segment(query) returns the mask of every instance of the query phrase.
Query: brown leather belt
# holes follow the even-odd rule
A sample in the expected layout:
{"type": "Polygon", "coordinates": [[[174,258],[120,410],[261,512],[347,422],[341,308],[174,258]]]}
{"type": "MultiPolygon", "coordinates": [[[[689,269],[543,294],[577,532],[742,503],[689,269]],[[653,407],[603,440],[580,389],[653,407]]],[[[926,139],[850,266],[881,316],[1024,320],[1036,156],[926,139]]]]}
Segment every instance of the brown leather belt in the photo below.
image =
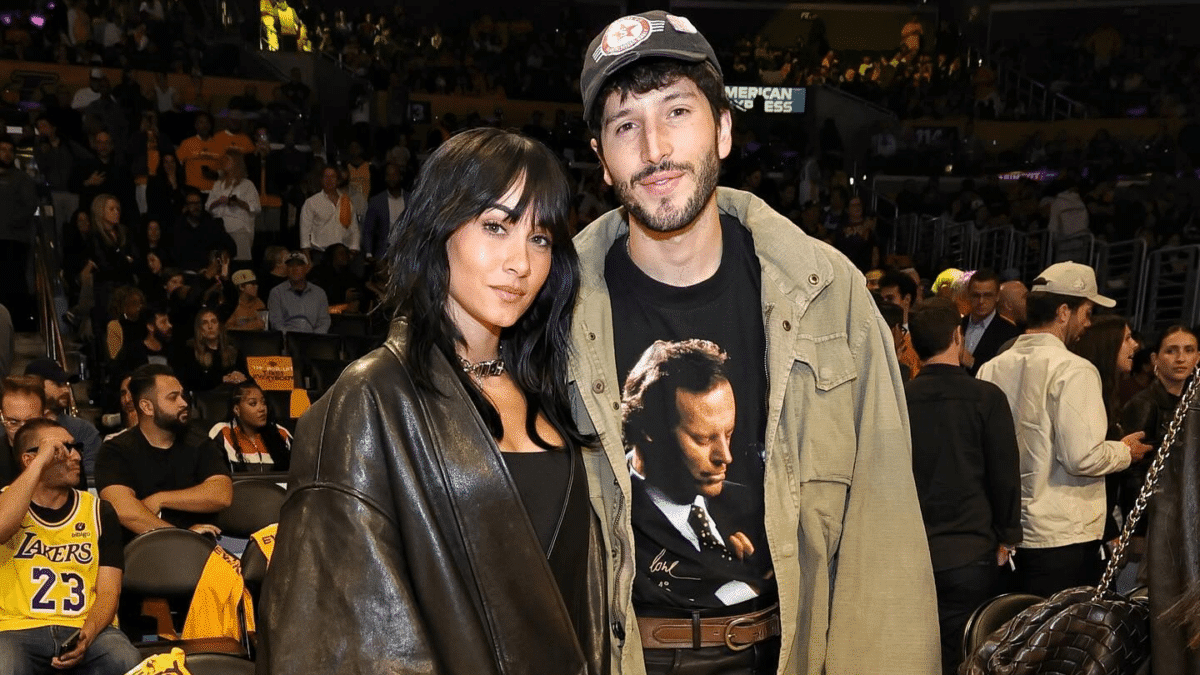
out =
{"type": "Polygon", "coordinates": [[[701,618],[697,613],[690,619],[646,617],[636,617],[643,648],[656,649],[669,649],[713,647],[723,646],[735,651],[740,651],[769,638],[780,635],[780,616],[778,605],[755,612],[736,616],[701,618]]]}

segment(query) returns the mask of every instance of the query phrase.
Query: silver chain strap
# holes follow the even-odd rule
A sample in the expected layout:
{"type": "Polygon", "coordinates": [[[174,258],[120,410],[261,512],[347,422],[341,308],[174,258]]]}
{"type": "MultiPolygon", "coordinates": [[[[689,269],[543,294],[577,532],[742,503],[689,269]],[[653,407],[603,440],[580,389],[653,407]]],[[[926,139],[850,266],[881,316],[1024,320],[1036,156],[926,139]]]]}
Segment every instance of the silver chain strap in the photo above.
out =
{"type": "Polygon", "coordinates": [[[1157,486],[1159,475],[1169,457],[1171,448],[1186,418],[1188,410],[1200,389],[1200,364],[1198,364],[1188,385],[1175,409],[1174,414],[1158,451],[1147,473],[1132,510],[1128,515],[1120,536],[1109,560],[1104,574],[1096,590],[1095,599],[1100,599],[1107,591],[1124,565],[1125,552],[1137,524],[1152,494],[1157,486]]]}

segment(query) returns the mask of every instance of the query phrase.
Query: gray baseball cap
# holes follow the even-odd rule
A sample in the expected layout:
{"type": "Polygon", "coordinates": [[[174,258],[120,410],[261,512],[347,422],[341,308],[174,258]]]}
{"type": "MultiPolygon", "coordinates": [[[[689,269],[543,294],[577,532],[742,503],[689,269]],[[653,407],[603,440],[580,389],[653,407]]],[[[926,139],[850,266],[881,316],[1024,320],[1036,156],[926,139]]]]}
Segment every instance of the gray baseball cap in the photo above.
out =
{"type": "Polygon", "coordinates": [[[722,75],[721,69],[712,46],[696,29],[688,19],[658,10],[623,17],[612,22],[591,42],[585,55],[580,81],[585,120],[590,118],[599,93],[608,78],[622,68],[646,57],[667,57],[695,63],[707,61],[722,75]]]}

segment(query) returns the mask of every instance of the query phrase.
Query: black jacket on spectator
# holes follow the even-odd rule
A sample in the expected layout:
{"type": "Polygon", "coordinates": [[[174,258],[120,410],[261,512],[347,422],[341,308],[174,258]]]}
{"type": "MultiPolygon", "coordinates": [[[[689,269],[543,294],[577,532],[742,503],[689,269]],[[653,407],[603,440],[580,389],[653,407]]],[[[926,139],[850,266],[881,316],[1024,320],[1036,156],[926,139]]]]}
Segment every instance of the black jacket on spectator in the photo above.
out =
{"type": "MultiPolygon", "coordinates": [[[[974,376],[982,365],[996,356],[1004,344],[1022,334],[1022,330],[997,313],[981,337],[972,355],[974,359],[974,365],[969,370],[969,375],[974,376]]],[[[965,334],[970,322],[970,315],[963,318],[961,326],[965,334]]]]}
{"type": "Polygon", "coordinates": [[[211,358],[211,364],[207,367],[200,363],[191,344],[183,344],[172,356],[172,365],[181,383],[186,390],[194,392],[201,391],[210,391],[222,385],[224,376],[235,371],[245,372],[244,360],[239,354],[232,365],[225,367],[217,350],[208,350],[211,358]]]}
{"type": "Polygon", "coordinates": [[[135,245],[131,240],[131,236],[127,235],[125,243],[115,246],[108,245],[102,237],[96,234],[91,237],[92,245],[91,258],[97,265],[95,276],[96,285],[111,284],[115,286],[136,283],[136,274],[141,258],[135,245]]]}
{"type": "Polygon", "coordinates": [[[195,271],[207,266],[209,251],[220,249],[236,252],[236,244],[225,230],[221,219],[211,217],[206,213],[201,213],[198,224],[193,226],[186,217],[180,216],[171,231],[172,243],[172,256],[176,265],[185,270],[195,271]]]}
{"type": "Polygon", "coordinates": [[[93,200],[100,194],[112,194],[121,202],[122,218],[125,222],[135,222],[139,213],[134,193],[134,183],[132,173],[127,165],[112,158],[107,162],[103,162],[92,153],[75,163],[70,183],[70,190],[80,195],[79,205],[90,213],[93,200]],[[94,186],[83,185],[93,172],[100,172],[104,174],[103,182],[94,186]]]}
{"type": "MultiPolygon", "coordinates": [[[[1144,443],[1157,448],[1161,443],[1180,397],[1169,392],[1156,377],[1150,386],[1133,396],[1120,412],[1120,427],[1123,434],[1145,431],[1144,443]]],[[[1114,482],[1113,487],[1116,491],[1116,501],[1124,515],[1130,513],[1154,456],[1152,452],[1138,462],[1132,464],[1126,469],[1109,476],[1114,482]]],[[[1144,535],[1147,530],[1148,519],[1143,518],[1135,529],[1135,534],[1144,535]]]]}
{"type": "Polygon", "coordinates": [[[1015,544],[1022,540],[1019,455],[1013,419],[1006,397],[998,386],[970,377],[962,367],[927,363],[915,378],[905,384],[913,448],[913,471],[935,572],[962,566],[995,551],[999,543],[1015,544]]]}
{"type": "Polygon", "coordinates": [[[177,173],[177,180],[175,186],[170,183],[160,167],[159,172],[149,178],[147,182],[147,215],[151,218],[159,220],[165,231],[179,216],[183,208],[185,197],[183,189],[187,184],[180,164],[177,173]]]}

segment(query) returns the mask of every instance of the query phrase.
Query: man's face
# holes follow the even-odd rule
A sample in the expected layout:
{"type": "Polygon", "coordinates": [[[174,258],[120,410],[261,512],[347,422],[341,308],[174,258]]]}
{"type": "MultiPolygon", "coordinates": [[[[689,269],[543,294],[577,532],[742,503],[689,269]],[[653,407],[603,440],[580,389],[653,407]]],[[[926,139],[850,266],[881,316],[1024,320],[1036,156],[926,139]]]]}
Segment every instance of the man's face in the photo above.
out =
{"type": "Polygon", "coordinates": [[[652,231],[667,233],[679,231],[692,224],[711,200],[717,184],[720,160],[729,154],[731,143],[731,118],[727,112],[715,120],[707,99],[691,79],[682,77],[673,84],[644,94],[629,93],[623,100],[619,92],[612,92],[604,103],[600,133],[603,144],[592,143],[604,169],[604,180],[613,186],[619,200],[630,212],[631,220],[652,231]]]}
{"type": "Polygon", "coordinates": [[[6,169],[12,167],[15,162],[15,148],[13,144],[9,142],[0,142],[0,166],[6,169]]]}
{"type": "Polygon", "coordinates": [[[399,165],[395,164],[387,164],[385,171],[385,184],[389,190],[395,190],[400,186],[403,176],[399,165]]]}
{"type": "Polygon", "coordinates": [[[300,262],[289,262],[287,265],[287,275],[290,282],[297,282],[304,280],[308,269],[306,265],[300,262]]]}
{"type": "Polygon", "coordinates": [[[193,220],[198,218],[203,209],[204,199],[198,195],[188,195],[185,199],[185,204],[183,208],[183,212],[185,216],[193,220]]]}
{"type": "Polygon", "coordinates": [[[65,411],[70,407],[71,395],[71,389],[69,384],[61,384],[49,379],[44,379],[44,388],[48,407],[57,412],[65,411]]]}
{"type": "Polygon", "coordinates": [[[728,465],[732,462],[731,439],[735,427],[736,409],[733,390],[728,381],[722,381],[708,391],[700,393],[677,389],[674,397],[680,420],[664,443],[659,443],[644,457],[647,480],[681,501],[691,501],[697,495],[713,498],[721,493],[728,465]]]}
{"type": "Polygon", "coordinates": [[[122,411],[128,413],[135,412],[135,408],[129,388],[130,377],[126,376],[121,381],[119,389],[119,400],[122,411]]]}
{"type": "Polygon", "coordinates": [[[338,171],[334,168],[326,168],[322,173],[321,181],[323,190],[332,193],[337,189],[338,181],[338,171]]]}
{"type": "Polygon", "coordinates": [[[44,417],[45,413],[42,403],[36,396],[19,392],[4,396],[0,403],[0,411],[3,415],[3,426],[10,445],[13,443],[15,435],[22,425],[30,420],[44,417]]]}
{"type": "Polygon", "coordinates": [[[101,131],[94,135],[92,141],[93,148],[97,156],[102,160],[106,161],[112,155],[112,137],[106,132],[101,131]]]}
{"type": "Polygon", "coordinates": [[[173,326],[170,321],[168,314],[164,313],[155,314],[153,323],[150,327],[156,339],[162,342],[169,342],[173,334],[173,326]]]}
{"type": "Polygon", "coordinates": [[[972,318],[977,321],[985,320],[996,308],[999,292],[999,284],[994,281],[986,281],[982,282],[972,282],[968,284],[968,299],[970,303],[972,318]]]}
{"type": "MultiPolygon", "coordinates": [[[[65,458],[51,462],[42,474],[41,483],[52,488],[74,487],[79,484],[82,459],[79,450],[74,448],[69,448],[65,458]]],[[[26,467],[36,455],[25,451],[38,449],[42,443],[47,441],[67,446],[76,444],[73,437],[68,431],[60,427],[50,427],[31,434],[24,442],[29,446],[18,449],[22,452],[22,459],[26,467]]]]}
{"type": "Polygon", "coordinates": [[[889,286],[887,287],[880,287],[880,294],[883,300],[895,304],[903,309],[906,317],[907,317],[911,302],[911,297],[901,295],[899,286],[889,286]]]}
{"type": "Polygon", "coordinates": [[[35,124],[38,135],[39,135],[47,139],[53,139],[56,134],[56,129],[49,121],[43,118],[38,120],[35,124]]]}
{"type": "Polygon", "coordinates": [[[155,425],[162,429],[178,433],[184,429],[189,418],[189,409],[188,403],[183,394],[183,387],[175,377],[161,375],[156,377],[155,385],[146,398],[139,402],[139,412],[146,413],[145,406],[148,405],[155,425]]]}
{"type": "Polygon", "coordinates": [[[1075,343],[1083,332],[1091,325],[1091,320],[1094,304],[1092,301],[1088,300],[1070,313],[1066,329],[1066,337],[1065,344],[1070,345],[1075,343]]]}

